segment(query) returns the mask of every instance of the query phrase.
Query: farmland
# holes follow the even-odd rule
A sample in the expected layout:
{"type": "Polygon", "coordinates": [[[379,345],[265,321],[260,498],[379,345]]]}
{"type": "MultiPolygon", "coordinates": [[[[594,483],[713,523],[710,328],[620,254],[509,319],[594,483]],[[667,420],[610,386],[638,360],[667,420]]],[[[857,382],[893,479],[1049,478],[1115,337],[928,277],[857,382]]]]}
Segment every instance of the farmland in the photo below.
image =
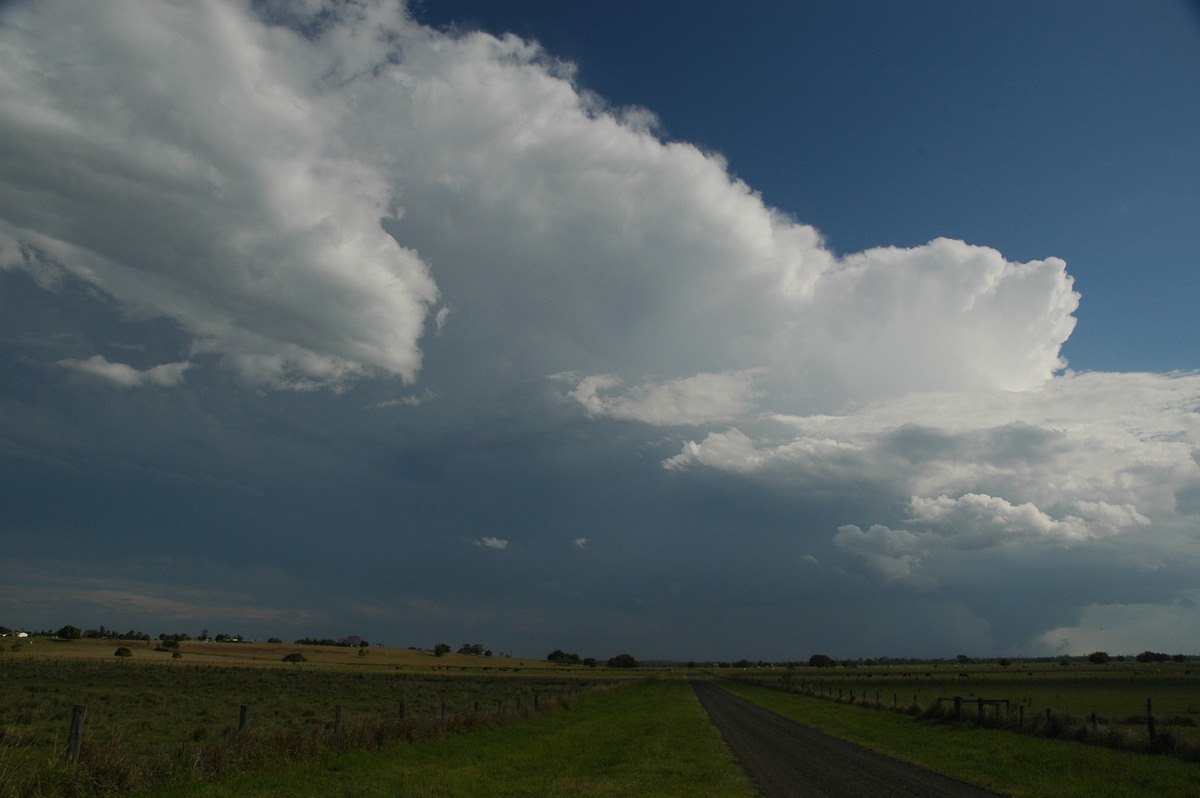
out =
{"type": "Polygon", "coordinates": [[[1002,668],[996,664],[837,668],[764,669],[744,672],[739,675],[779,689],[807,692],[819,696],[851,701],[926,708],[942,699],[962,698],[969,713],[975,715],[978,699],[1005,701],[1000,707],[989,705],[986,711],[1025,715],[1031,723],[1048,711],[1055,716],[1085,719],[1131,729],[1145,729],[1150,706],[1159,728],[1200,742],[1200,665],[1191,663],[1117,663],[1093,664],[1076,662],[1066,666],[1055,664],[1019,665],[1002,668]]]}
{"type": "Polygon", "coordinates": [[[86,705],[83,759],[113,761],[102,780],[114,786],[139,778],[178,772],[178,762],[190,759],[192,772],[218,774],[231,756],[246,757],[245,745],[231,754],[231,740],[257,740],[256,762],[318,754],[337,728],[341,744],[355,736],[371,739],[358,747],[374,748],[390,739],[415,739],[500,724],[562,704],[622,679],[623,673],[580,668],[551,668],[547,663],[457,655],[435,657],[417,651],[372,649],[365,657],[352,650],[320,646],[184,643],[177,658],[148,646],[131,645],[131,656],[113,657],[117,645],[110,641],[35,642],[0,656],[0,795],[38,794],[37,783],[58,784],[71,773],[61,766],[74,705],[86,705]],[[291,665],[281,660],[290,653],[301,653],[307,661],[291,665]]]}
{"type": "MultiPolygon", "coordinates": [[[[0,653],[0,797],[127,794],[153,786],[154,795],[265,795],[267,784],[295,795],[336,793],[334,781],[351,776],[364,795],[473,795],[479,779],[489,780],[495,795],[544,793],[747,796],[754,794],[677,670],[558,667],[546,662],[375,648],[364,654],[347,648],[269,644],[184,642],[178,658],[151,645],[128,644],[130,656],[114,657],[113,641],[38,641],[0,653]],[[74,705],[87,705],[80,763],[65,762],[71,712],[74,705]],[[305,662],[282,662],[291,653],[302,653],[305,662]]],[[[1200,678],[1187,663],[1032,665],[943,665],[711,669],[704,675],[774,711],[925,767],[1016,796],[1194,795],[1200,787],[1200,765],[1172,756],[1156,756],[957,723],[928,710],[940,698],[961,697],[970,716],[977,698],[1006,700],[1033,725],[1046,713],[1091,719],[1145,736],[1146,702],[1150,698],[1162,732],[1173,739],[1193,739],[1200,721],[1200,678]],[[877,712],[894,706],[921,712],[877,712]]]]}

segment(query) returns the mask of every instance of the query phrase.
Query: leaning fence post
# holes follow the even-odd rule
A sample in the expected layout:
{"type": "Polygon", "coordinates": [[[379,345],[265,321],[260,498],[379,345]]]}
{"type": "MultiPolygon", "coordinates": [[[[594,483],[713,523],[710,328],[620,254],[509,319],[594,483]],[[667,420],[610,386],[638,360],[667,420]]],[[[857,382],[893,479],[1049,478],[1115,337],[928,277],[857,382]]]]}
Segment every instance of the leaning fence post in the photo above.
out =
{"type": "Polygon", "coordinates": [[[78,762],[80,754],[83,724],[86,713],[86,705],[73,705],[71,724],[69,736],[67,756],[69,761],[78,762]]]}
{"type": "Polygon", "coordinates": [[[241,705],[239,711],[238,732],[242,732],[246,731],[248,724],[248,705],[241,705]]]}

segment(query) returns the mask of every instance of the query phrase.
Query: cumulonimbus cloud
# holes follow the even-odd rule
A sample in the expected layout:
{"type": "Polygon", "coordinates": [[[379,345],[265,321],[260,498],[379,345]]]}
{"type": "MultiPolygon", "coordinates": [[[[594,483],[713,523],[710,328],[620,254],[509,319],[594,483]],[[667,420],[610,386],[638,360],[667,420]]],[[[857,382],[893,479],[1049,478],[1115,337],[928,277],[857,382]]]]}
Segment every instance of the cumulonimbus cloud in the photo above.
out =
{"type": "Polygon", "coordinates": [[[115,2],[102,4],[18,3],[6,11],[0,127],[5,139],[0,209],[6,268],[48,262],[109,292],[132,314],[170,317],[191,334],[194,353],[216,355],[255,384],[289,388],[342,387],[368,374],[416,378],[422,363],[421,339],[437,302],[435,325],[479,366],[500,362],[531,377],[571,370],[583,375],[574,395],[593,412],[661,424],[721,419],[747,408],[751,394],[732,385],[754,369],[787,411],[801,409],[807,396],[869,398],[912,389],[1031,389],[1057,370],[1077,299],[1061,260],[1010,263],[994,250],[943,239],[912,249],[880,248],[839,259],[826,249],[818,232],[769,207],[714,154],[657,137],[644,112],[610,108],[575,84],[572,68],[518,37],[443,34],[421,27],[398,2],[286,4],[115,2]],[[606,375],[634,388],[598,403],[594,375],[606,375]]]}

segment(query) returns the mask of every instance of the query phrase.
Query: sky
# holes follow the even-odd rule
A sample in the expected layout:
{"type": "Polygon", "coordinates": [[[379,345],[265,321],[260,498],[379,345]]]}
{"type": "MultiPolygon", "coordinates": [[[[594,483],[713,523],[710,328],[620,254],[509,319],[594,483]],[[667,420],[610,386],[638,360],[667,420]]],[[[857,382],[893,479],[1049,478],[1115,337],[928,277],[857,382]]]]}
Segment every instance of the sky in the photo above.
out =
{"type": "Polygon", "coordinates": [[[1200,654],[1200,263],[1200,9],[1188,2],[655,2],[234,0],[9,1],[0,16],[0,626],[38,630],[64,625],[281,638],[357,636],[391,646],[479,643],[500,653],[692,660],[1065,655],[1151,651],[1200,654]]]}

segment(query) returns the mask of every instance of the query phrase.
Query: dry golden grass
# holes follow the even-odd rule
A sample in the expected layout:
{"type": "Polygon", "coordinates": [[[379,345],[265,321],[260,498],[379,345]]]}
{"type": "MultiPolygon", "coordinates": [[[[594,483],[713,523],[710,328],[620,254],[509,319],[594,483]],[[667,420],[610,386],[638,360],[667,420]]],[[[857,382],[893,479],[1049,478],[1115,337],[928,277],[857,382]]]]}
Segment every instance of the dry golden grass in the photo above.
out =
{"type": "MultiPolygon", "coordinates": [[[[465,670],[560,669],[553,663],[539,660],[480,656],[451,653],[439,657],[427,652],[405,648],[369,647],[365,656],[359,656],[359,649],[348,647],[243,642],[237,643],[188,641],[179,643],[181,658],[173,659],[171,652],[156,650],[159,641],[125,641],[88,639],[62,641],[39,638],[21,639],[4,637],[2,656],[85,659],[112,659],[117,648],[122,646],[130,649],[133,661],[221,665],[290,667],[281,660],[288,654],[299,651],[305,657],[309,666],[349,667],[367,670],[393,670],[397,668],[417,670],[465,670]],[[8,650],[14,644],[20,644],[19,652],[8,650]]],[[[581,667],[562,669],[579,673],[581,667]]]]}

